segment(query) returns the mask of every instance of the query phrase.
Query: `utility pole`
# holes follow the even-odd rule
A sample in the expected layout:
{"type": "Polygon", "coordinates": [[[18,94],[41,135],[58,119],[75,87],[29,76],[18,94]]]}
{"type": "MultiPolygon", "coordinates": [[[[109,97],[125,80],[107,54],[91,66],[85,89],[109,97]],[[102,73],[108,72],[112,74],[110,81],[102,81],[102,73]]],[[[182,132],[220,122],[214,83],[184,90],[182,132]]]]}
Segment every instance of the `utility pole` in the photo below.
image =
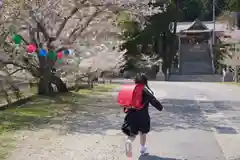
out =
{"type": "Polygon", "coordinates": [[[212,8],[213,6],[212,10],[213,8],[213,30],[212,39],[213,37],[212,41],[213,39],[213,45],[215,45],[215,36],[216,22],[216,14],[215,16],[216,10],[216,0],[213,0],[212,8]]]}

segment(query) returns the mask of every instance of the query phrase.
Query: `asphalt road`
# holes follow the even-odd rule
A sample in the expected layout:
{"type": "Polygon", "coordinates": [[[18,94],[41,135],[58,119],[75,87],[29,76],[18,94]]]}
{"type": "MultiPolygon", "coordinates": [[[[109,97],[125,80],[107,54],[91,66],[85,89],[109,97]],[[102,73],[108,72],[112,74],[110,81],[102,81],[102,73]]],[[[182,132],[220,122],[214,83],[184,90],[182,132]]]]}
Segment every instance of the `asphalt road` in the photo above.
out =
{"type": "MultiPolygon", "coordinates": [[[[148,145],[150,149],[150,153],[155,156],[161,157],[165,157],[166,160],[169,158],[177,159],[200,160],[225,160],[240,159],[240,133],[239,135],[240,127],[240,99],[238,95],[240,92],[240,87],[237,86],[214,83],[186,82],[151,82],[150,85],[155,92],[155,96],[159,98],[163,104],[165,108],[163,112],[159,113],[152,107],[151,111],[152,119],[152,126],[153,132],[151,132],[148,138],[148,145]]],[[[156,160],[161,158],[154,157],[156,160]]]]}
{"type": "MultiPolygon", "coordinates": [[[[147,145],[149,149],[150,155],[139,158],[139,140],[138,137],[134,143],[133,157],[132,160],[228,160],[240,160],[240,99],[238,93],[240,93],[240,87],[232,85],[226,85],[218,83],[184,82],[150,82],[151,89],[153,89],[157,98],[162,102],[164,109],[161,113],[152,107],[150,107],[152,130],[148,136],[148,140],[147,145]]],[[[26,131],[16,134],[21,140],[9,160],[33,160],[37,159],[52,160],[123,160],[127,159],[124,154],[124,137],[120,130],[124,114],[119,112],[121,108],[111,99],[106,101],[101,98],[93,100],[93,104],[89,104],[85,106],[78,107],[74,114],[59,120],[55,120],[55,124],[61,122],[61,126],[64,126],[63,131],[47,128],[34,131],[26,131]]],[[[118,83],[124,82],[119,79],[118,83]]]]}

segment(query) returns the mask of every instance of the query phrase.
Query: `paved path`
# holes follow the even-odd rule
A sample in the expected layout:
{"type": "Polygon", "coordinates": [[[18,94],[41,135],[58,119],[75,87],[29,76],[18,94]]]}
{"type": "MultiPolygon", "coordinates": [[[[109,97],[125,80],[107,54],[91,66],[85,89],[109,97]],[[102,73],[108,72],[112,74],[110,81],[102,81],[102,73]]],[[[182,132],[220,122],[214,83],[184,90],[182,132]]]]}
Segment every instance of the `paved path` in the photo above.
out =
{"type": "MultiPolygon", "coordinates": [[[[134,155],[133,160],[174,160],[178,159],[197,160],[235,160],[240,159],[240,100],[239,95],[240,91],[240,87],[213,83],[156,82],[151,82],[150,85],[153,89],[156,95],[162,102],[165,108],[162,113],[156,111],[153,107],[151,108],[152,126],[152,131],[148,137],[148,145],[151,156],[139,157],[139,150],[138,139],[134,143],[134,155]]],[[[20,132],[17,136],[20,140],[17,148],[12,154],[9,160],[103,160],[125,160],[123,147],[124,145],[123,140],[124,138],[119,129],[122,123],[123,114],[119,114],[119,109],[115,103],[108,99],[100,99],[94,107],[90,103],[88,107],[77,110],[74,114],[59,120],[58,121],[58,130],[56,124],[51,128],[45,128],[35,131],[30,131],[20,132]]]]}

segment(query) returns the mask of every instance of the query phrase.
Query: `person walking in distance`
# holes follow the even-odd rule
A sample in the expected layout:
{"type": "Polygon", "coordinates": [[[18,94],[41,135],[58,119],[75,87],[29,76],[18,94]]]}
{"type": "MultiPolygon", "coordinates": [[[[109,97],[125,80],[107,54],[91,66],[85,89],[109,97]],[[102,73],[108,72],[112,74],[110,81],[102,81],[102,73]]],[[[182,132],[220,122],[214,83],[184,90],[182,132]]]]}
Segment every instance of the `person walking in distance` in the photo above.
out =
{"type": "Polygon", "coordinates": [[[122,126],[122,130],[125,135],[127,135],[127,139],[125,143],[125,148],[126,154],[128,157],[132,157],[132,143],[138,134],[140,134],[140,147],[141,147],[140,151],[140,155],[144,155],[148,154],[146,144],[146,136],[148,132],[149,134],[150,128],[150,117],[148,109],[149,107],[149,103],[157,109],[157,110],[162,111],[163,107],[159,101],[155,98],[151,89],[149,88],[148,83],[148,79],[146,75],[144,74],[138,74],[135,78],[135,85],[143,86],[143,89],[138,91],[143,93],[140,94],[141,98],[141,107],[132,106],[130,107],[125,105],[124,107],[124,111],[126,114],[123,125],[122,126]]]}

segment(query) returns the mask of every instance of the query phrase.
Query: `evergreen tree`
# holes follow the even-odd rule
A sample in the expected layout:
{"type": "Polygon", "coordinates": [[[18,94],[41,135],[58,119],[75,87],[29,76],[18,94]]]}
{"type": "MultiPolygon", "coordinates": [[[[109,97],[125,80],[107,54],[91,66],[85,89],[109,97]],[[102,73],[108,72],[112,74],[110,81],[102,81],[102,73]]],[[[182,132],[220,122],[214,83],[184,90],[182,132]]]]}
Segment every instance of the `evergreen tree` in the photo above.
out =
{"type": "MultiPolygon", "coordinates": [[[[171,66],[172,60],[176,52],[175,42],[174,23],[172,23],[178,19],[176,12],[176,6],[175,2],[171,2],[167,7],[165,11],[154,15],[145,17],[146,22],[144,23],[145,27],[142,31],[140,26],[143,25],[133,21],[129,21],[129,17],[128,19],[126,15],[124,20],[119,23],[122,28],[123,32],[123,37],[126,42],[122,45],[122,49],[127,49],[125,56],[126,63],[123,67],[127,70],[131,70],[130,69],[138,71],[139,67],[138,61],[140,61],[143,54],[152,57],[150,56],[157,57],[153,60],[163,59],[163,70],[165,70],[171,66]]],[[[162,7],[164,5],[161,3],[155,4],[162,7]]],[[[125,17],[121,15],[120,17],[125,17]]]]}

